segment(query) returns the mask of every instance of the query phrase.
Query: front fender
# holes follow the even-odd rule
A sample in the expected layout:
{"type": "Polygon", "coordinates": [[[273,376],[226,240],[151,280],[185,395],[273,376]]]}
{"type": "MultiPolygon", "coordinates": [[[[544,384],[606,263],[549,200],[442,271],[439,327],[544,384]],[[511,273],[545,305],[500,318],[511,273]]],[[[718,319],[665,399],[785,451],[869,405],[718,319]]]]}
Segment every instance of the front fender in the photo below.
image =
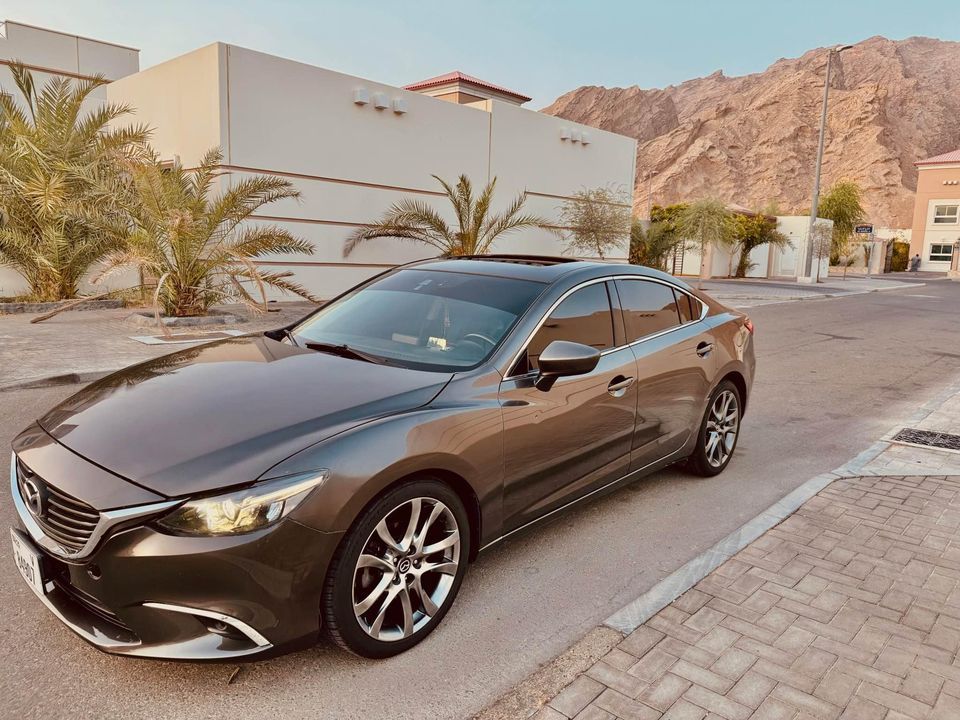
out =
{"type": "Polygon", "coordinates": [[[502,419],[495,389],[491,397],[466,403],[446,402],[371,422],[299,452],[271,469],[269,476],[274,477],[323,468],[331,470],[329,479],[296,508],[291,517],[308,526],[326,532],[341,532],[347,530],[365,507],[390,486],[405,478],[428,473],[457,477],[458,492],[469,488],[479,509],[480,531],[478,538],[482,545],[500,534],[503,476],[502,419]]]}

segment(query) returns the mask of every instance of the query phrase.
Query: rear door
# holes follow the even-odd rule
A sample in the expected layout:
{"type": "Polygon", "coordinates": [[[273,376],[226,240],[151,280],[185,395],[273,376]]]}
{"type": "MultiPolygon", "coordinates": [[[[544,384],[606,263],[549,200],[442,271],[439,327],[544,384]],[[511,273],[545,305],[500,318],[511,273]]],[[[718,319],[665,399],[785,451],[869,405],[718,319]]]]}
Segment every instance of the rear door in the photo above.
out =
{"type": "Polygon", "coordinates": [[[700,301],[668,283],[639,278],[616,280],[616,286],[623,312],[626,338],[636,356],[637,368],[637,411],[634,434],[631,445],[631,470],[639,469],[678,452],[699,426],[715,369],[715,356],[711,338],[700,319],[704,309],[700,301]]]}
{"type": "Polygon", "coordinates": [[[616,293],[611,282],[594,282],[580,287],[561,301],[540,326],[499,389],[504,425],[504,530],[510,531],[628,472],[637,402],[636,367],[633,351],[622,342],[622,327],[615,328],[609,293],[616,293]],[[534,388],[539,354],[554,340],[572,341],[596,347],[602,354],[597,367],[589,374],[558,379],[548,392],[534,388]]]}

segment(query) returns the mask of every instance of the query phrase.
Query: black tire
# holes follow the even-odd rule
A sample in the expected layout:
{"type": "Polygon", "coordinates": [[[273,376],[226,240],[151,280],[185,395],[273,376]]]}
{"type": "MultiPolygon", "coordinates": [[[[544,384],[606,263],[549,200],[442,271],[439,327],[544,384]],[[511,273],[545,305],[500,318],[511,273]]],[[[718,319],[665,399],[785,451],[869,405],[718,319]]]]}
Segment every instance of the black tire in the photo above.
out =
{"type": "MultiPolygon", "coordinates": [[[[471,548],[468,516],[457,494],[447,485],[435,479],[424,478],[405,483],[391,489],[375,500],[356,520],[338,549],[327,574],[321,602],[321,619],[327,634],[336,644],[353,653],[367,658],[385,658],[401,653],[422,641],[441,621],[454,602],[465,575],[471,548]],[[450,514],[441,511],[432,525],[444,520],[444,526],[430,529],[430,533],[443,532],[451,517],[455,520],[459,542],[455,574],[440,572],[423,575],[422,582],[443,581],[445,596],[432,615],[426,612],[427,605],[417,592],[407,581],[413,576],[398,573],[404,555],[400,552],[394,562],[394,574],[400,581],[388,581],[386,572],[380,567],[357,568],[361,553],[369,557],[371,548],[382,545],[388,555],[392,550],[375,535],[380,522],[407,524],[413,513],[409,508],[420,499],[419,507],[436,507],[440,502],[450,514]],[[373,637],[368,630],[374,627],[361,625],[361,620],[354,611],[355,592],[361,600],[378,588],[380,582],[388,582],[381,594],[388,596],[393,589],[405,594],[411,606],[418,602],[422,615],[417,622],[416,630],[407,636],[386,640],[373,637]],[[374,584],[374,588],[361,585],[365,579],[374,584]],[[452,577],[452,583],[443,577],[452,577]],[[402,584],[409,589],[398,588],[402,584]]],[[[411,546],[409,558],[418,564],[414,570],[409,562],[406,567],[411,572],[421,572],[420,567],[447,565],[439,552],[416,559],[417,555],[411,546]]],[[[381,611],[395,617],[399,611],[401,623],[409,611],[399,594],[392,606],[381,611]]],[[[429,518],[428,513],[421,513],[420,528],[429,518]]],[[[452,532],[439,536],[446,539],[454,536],[452,532]]],[[[430,548],[425,538],[420,547],[430,548]]],[[[455,549],[451,548],[442,554],[451,554],[455,549]]],[[[376,603],[370,608],[374,613],[378,607],[376,603]]],[[[404,630],[398,626],[395,631],[402,634],[404,630]]]]}
{"type": "Polygon", "coordinates": [[[739,439],[740,423],[742,412],[742,399],[736,384],[726,379],[718,385],[712,393],[698,430],[698,435],[696,447],[686,463],[687,469],[693,473],[705,477],[715,476],[722,472],[729,463],[735,451],[739,439]],[[718,464],[716,454],[711,457],[708,451],[708,442],[710,442],[712,417],[714,407],[720,397],[726,393],[731,393],[736,403],[737,419],[736,430],[729,451],[723,459],[718,464]]]}

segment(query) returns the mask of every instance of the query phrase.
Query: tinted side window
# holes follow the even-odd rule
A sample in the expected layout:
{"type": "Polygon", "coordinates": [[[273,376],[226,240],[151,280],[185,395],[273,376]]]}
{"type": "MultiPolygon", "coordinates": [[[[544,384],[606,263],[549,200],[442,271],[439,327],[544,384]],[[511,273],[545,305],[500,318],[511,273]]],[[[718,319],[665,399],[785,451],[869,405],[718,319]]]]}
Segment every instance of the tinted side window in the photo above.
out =
{"type": "Polygon", "coordinates": [[[640,280],[617,280],[617,286],[623,310],[628,342],[680,325],[680,317],[675,296],[671,287],[659,283],[640,280]]]}
{"type": "Polygon", "coordinates": [[[578,290],[562,301],[546,320],[528,345],[525,362],[521,359],[515,372],[522,373],[537,369],[537,359],[542,351],[554,340],[562,340],[581,343],[602,350],[614,347],[612,316],[608,294],[604,283],[597,283],[578,290]]]}
{"type": "Polygon", "coordinates": [[[702,303],[693,297],[679,291],[675,291],[678,303],[682,323],[692,322],[699,319],[702,313],[702,303]]]}
{"type": "Polygon", "coordinates": [[[691,306],[690,299],[686,294],[676,290],[673,291],[676,299],[681,321],[681,323],[685,323],[690,322],[693,318],[693,311],[691,306]]]}

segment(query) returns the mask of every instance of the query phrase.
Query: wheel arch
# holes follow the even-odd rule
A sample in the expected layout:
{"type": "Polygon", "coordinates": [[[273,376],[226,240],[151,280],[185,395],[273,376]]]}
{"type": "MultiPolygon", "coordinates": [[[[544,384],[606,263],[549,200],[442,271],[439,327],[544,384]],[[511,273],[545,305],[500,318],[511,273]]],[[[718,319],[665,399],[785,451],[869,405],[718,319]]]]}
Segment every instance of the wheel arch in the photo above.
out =
{"type": "Polygon", "coordinates": [[[746,380],[742,373],[736,370],[732,370],[723,375],[717,383],[717,387],[723,382],[728,380],[736,386],[741,399],[741,416],[745,414],[748,400],[748,392],[746,380]]]}
{"type": "Polygon", "coordinates": [[[353,514],[341,541],[349,535],[349,531],[368,509],[384,495],[399,486],[415,480],[429,478],[438,480],[455,492],[463,504],[468,518],[470,538],[470,552],[468,560],[472,562],[477,556],[482,536],[482,516],[479,498],[475,490],[465,477],[447,468],[437,467],[425,467],[401,474],[378,487],[353,514]]]}

